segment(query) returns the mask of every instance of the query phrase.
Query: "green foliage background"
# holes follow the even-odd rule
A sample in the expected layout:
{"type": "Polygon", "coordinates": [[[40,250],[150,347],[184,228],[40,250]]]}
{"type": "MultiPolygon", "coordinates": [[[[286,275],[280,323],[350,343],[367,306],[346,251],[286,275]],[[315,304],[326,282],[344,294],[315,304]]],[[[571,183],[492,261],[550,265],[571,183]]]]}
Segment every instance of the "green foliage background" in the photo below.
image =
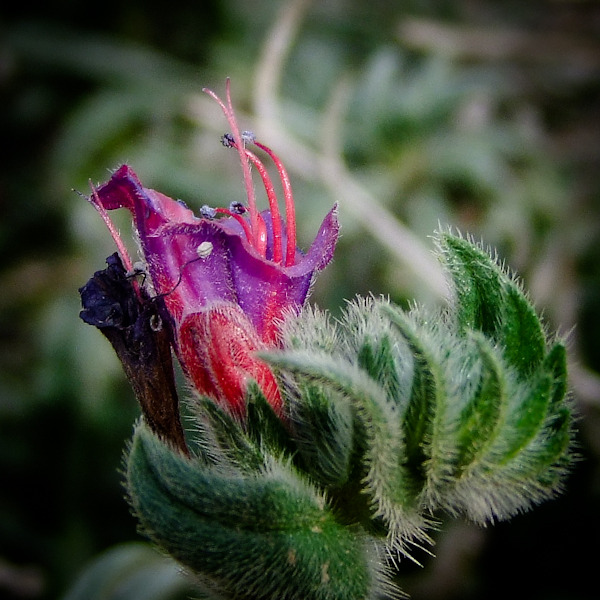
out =
{"type": "Polygon", "coordinates": [[[333,200],[340,201],[343,235],[335,260],[317,283],[312,300],[336,313],[344,300],[358,293],[388,294],[400,304],[412,299],[432,305],[441,301],[443,291],[429,236],[440,222],[485,239],[522,278],[550,328],[570,332],[572,390],[580,410],[579,440],[582,457],[564,497],[489,530],[448,521],[437,536],[436,560],[423,555],[424,570],[402,563],[399,584],[415,598],[468,599],[507,597],[585,599],[595,597],[595,559],[586,546],[600,538],[600,344],[600,127],[600,3],[593,1],[444,1],[338,0],[333,2],[214,0],[203,3],[174,1],[166,5],[117,0],[96,5],[54,0],[32,8],[26,4],[0,8],[0,120],[4,150],[0,173],[0,598],[61,598],[170,599],[191,594],[172,566],[141,544],[125,502],[117,468],[138,411],[112,351],[99,333],[78,320],[78,290],[113,250],[109,235],[93,209],[71,189],[85,193],[122,162],[129,162],[145,184],[195,206],[226,205],[243,197],[237,158],[218,144],[226,125],[216,105],[200,91],[206,85],[221,94],[228,75],[242,125],[280,154],[292,174],[302,244],[307,245],[333,200]]]}

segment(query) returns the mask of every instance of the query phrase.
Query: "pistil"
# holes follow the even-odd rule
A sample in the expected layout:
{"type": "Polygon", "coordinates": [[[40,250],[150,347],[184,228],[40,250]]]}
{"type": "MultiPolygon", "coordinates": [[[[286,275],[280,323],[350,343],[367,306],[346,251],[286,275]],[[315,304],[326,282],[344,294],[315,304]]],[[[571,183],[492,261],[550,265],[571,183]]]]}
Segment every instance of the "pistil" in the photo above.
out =
{"type": "Polygon", "coordinates": [[[265,256],[267,239],[266,238],[266,227],[256,205],[256,199],[252,181],[249,160],[245,152],[244,141],[240,132],[235,115],[231,99],[230,88],[230,79],[228,78],[226,82],[226,93],[227,105],[211,90],[207,88],[203,88],[203,92],[205,92],[219,104],[227,120],[232,132],[233,138],[241,160],[245,188],[248,201],[248,208],[250,215],[250,225],[252,233],[249,241],[262,256],[265,256]]]}

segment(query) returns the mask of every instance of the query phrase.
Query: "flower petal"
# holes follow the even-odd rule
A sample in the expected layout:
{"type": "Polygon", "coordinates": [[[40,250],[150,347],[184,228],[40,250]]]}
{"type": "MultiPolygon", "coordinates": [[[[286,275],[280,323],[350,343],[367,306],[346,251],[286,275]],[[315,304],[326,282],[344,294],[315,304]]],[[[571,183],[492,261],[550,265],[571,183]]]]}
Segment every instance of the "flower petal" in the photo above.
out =
{"type": "Polygon", "coordinates": [[[266,363],[256,357],[257,351],[266,348],[257,335],[252,324],[237,305],[223,303],[190,315],[184,320],[179,329],[179,357],[186,374],[199,392],[220,400],[225,400],[234,414],[245,415],[245,397],[248,385],[252,379],[257,382],[266,398],[276,412],[281,412],[282,400],[275,377],[266,363]]]}

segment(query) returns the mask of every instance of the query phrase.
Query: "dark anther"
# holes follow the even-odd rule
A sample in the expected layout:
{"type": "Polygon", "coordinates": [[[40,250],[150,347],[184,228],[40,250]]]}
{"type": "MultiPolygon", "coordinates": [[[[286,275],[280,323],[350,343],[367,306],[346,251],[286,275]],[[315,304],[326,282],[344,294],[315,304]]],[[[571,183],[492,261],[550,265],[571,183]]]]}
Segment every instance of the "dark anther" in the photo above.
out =
{"type": "Polygon", "coordinates": [[[221,142],[223,146],[227,148],[234,147],[235,145],[235,140],[233,135],[229,133],[225,133],[221,138],[221,142]]]}
{"type": "Polygon", "coordinates": [[[242,203],[237,201],[233,201],[230,205],[229,209],[233,214],[237,214],[239,215],[243,214],[248,211],[247,210],[247,209],[242,203]]]}

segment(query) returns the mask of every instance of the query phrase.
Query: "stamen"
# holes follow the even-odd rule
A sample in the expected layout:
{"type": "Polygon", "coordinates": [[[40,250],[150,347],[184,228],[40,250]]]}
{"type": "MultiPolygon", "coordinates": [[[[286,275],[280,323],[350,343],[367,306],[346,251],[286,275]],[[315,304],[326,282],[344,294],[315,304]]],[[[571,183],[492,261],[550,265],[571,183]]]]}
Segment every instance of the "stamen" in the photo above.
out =
{"type": "Polygon", "coordinates": [[[252,245],[253,237],[252,232],[248,223],[245,219],[238,214],[228,209],[223,208],[219,207],[214,209],[214,214],[223,214],[233,218],[241,225],[243,229],[247,239],[252,245]]]}
{"type": "Polygon", "coordinates": [[[280,159],[271,149],[259,142],[254,141],[255,145],[267,153],[271,158],[275,164],[279,174],[283,190],[286,210],[286,222],[287,244],[285,266],[291,266],[295,263],[296,247],[296,229],[295,208],[291,184],[288,174],[280,159]]]}
{"type": "Polygon", "coordinates": [[[230,148],[235,146],[235,141],[233,135],[229,133],[226,133],[222,135],[220,140],[222,144],[225,148],[230,148]]]}
{"type": "MultiPolygon", "coordinates": [[[[96,189],[90,180],[90,185],[92,194],[91,197],[84,196],[96,210],[98,212],[105,223],[114,241],[122,260],[126,272],[130,273],[134,271],[134,266],[126,247],[117,229],[110,218],[106,210],[101,203],[96,189]]],[[[132,283],[137,295],[141,298],[139,287],[137,280],[133,279],[132,283]]]]}
{"type": "Polygon", "coordinates": [[[208,219],[214,219],[219,213],[233,218],[240,224],[248,241],[259,253],[262,257],[266,257],[267,238],[266,225],[260,212],[258,215],[256,233],[253,234],[249,223],[241,215],[246,212],[246,208],[239,202],[232,202],[229,210],[221,207],[214,208],[204,205],[200,210],[202,217],[208,219]]]}
{"type": "Polygon", "coordinates": [[[242,165],[244,180],[250,215],[251,230],[252,234],[248,238],[249,242],[264,256],[266,249],[266,241],[263,248],[263,237],[267,240],[263,232],[264,220],[261,226],[262,217],[261,219],[256,205],[256,201],[250,169],[249,160],[244,151],[243,140],[238,127],[231,99],[231,89],[230,78],[226,79],[226,95],[227,105],[211,90],[203,87],[203,91],[213,98],[220,106],[230,126],[238,151],[242,165]]]}
{"type": "MultiPolygon", "coordinates": [[[[245,154],[256,168],[260,175],[264,185],[268,200],[272,218],[273,236],[273,261],[277,264],[281,264],[283,257],[283,249],[282,234],[281,217],[275,190],[271,179],[265,166],[255,154],[248,150],[244,149],[245,154]]],[[[235,147],[235,142],[230,143],[235,147]]],[[[243,132],[243,135],[250,132],[243,132]]]]}
{"type": "Polygon", "coordinates": [[[254,144],[256,139],[256,137],[254,133],[250,131],[246,130],[241,132],[241,135],[242,139],[245,144],[254,144]]]}

